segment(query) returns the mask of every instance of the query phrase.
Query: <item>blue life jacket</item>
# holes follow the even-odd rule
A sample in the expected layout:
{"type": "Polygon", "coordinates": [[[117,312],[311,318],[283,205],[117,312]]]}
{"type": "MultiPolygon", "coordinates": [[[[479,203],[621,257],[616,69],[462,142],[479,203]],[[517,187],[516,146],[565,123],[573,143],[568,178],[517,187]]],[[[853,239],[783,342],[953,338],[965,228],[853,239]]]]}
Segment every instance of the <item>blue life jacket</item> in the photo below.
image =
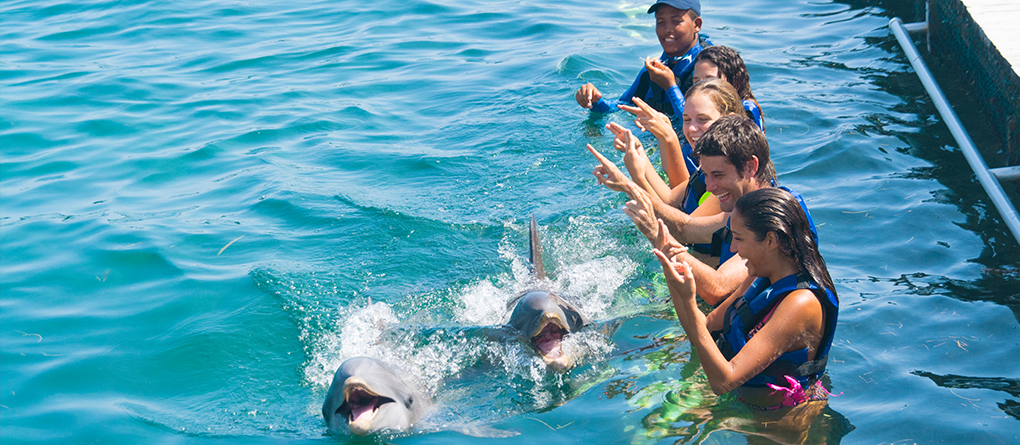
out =
{"type": "Polygon", "coordinates": [[[651,81],[649,72],[644,68],[640,71],[636,87],[631,97],[640,97],[653,108],[665,114],[678,115],[682,113],[685,102],[683,94],[693,83],[692,73],[696,56],[704,49],[699,42],[681,57],[668,57],[664,52],[659,59],[672,70],[678,87],[666,91],[651,81]],[[681,109],[676,110],[677,106],[681,109]]]}
{"type": "Polygon", "coordinates": [[[823,333],[815,360],[809,360],[809,353],[807,348],[784,353],[764,370],[746,382],[743,386],[756,387],[765,387],[768,383],[788,386],[784,376],[790,376],[798,380],[802,386],[806,388],[820,378],[825,369],[837,322],[838,310],[838,299],[830,290],[822,288],[805,274],[803,273],[785,277],[773,284],[766,278],[757,278],[744,294],[733,303],[724,316],[723,329],[712,333],[720,350],[727,360],[732,360],[754,334],[752,332],[784,297],[795,290],[806,289],[812,291],[822,304],[824,319],[823,333]]]}
{"type": "Polygon", "coordinates": [[[759,128],[763,133],[765,132],[764,123],[762,112],[758,105],[752,100],[745,99],[742,102],[746,114],[759,128]]]}
{"type": "Polygon", "coordinates": [[[688,184],[680,208],[685,213],[690,214],[699,206],[702,196],[707,192],[703,174],[699,171],[697,162],[693,158],[693,150],[689,142],[683,141],[681,148],[686,168],[689,174],[688,184]]]}
{"type": "Polygon", "coordinates": [[[616,100],[601,98],[592,105],[591,111],[598,113],[616,112],[620,103],[632,102],[634,96],[640,97],[653,108],[663,113],[678,115],[682,112],[685,102],[683,94],[693,83],[692,75],[695,58],[704,48],[713,45],[704,34],[699,34],[699,41],[682,56],[669,57],[664,51],[659,60],[672,69],[677,85],[665,91],[652,81],[646,69],[642,66],[633,84],[616,100]]]}
{"type": "MultiPolygon", "coordinates": [[[[680,210],[689,215],[693,213],[700,205],[707,193],[707,188],[704,175],[698,167],[693,158],[693,151],[689,142],[684,141],[681,148],[687,170],[690,175],[684,195],[680,204],[680,210]]],[[[712,243],[700,243],[690,246],[694,251],[705,254],[712,254],[712,243]]]]}

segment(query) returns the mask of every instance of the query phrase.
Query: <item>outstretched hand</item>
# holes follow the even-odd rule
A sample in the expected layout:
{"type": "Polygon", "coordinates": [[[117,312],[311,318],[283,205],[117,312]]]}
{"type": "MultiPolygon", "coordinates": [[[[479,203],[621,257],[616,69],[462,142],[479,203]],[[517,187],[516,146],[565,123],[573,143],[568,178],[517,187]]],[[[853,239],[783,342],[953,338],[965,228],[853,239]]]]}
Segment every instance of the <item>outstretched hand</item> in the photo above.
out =
{"type": "MultiPolygon", "coordinates": [[[[612,122],[606,125],[606,129],[613,133],[614,135],[613,147],[617,150],[623,152],[627,152],[627,140],[632,134],[629,130],[614,122],[612,122]]],[[[636,138],[632,138],[635,146],[643,151],[643,144],[636,138]]]]}
{"type": "Polygon", "coordinates": [[[628,184],[633,184],[614,163],[606,158],[589,144],[585,146],[596,158],[600,163],[592,172],[600,184],[604,185],[611,190],[621,192],[625,192],[628,184]]]}
{"type": "MultiPolygon", "coordinates": [[[[675,307],[680,308],[678,301],[693,300],[696,295],[696,284],[693,276],[693,272],[689,263],[685,261],[681,262],[676,262],[660,249],[654,249],[653,252],[659,260],[663,268],[664,275],[675,307]]],[[[665,226],[660,222],[660,230],[664,230],[665,226]]]]}
{"type": "Polygon", "coordinates": [[[680,243],[672,236],[664,222],[660,218],[656,221],[658,229],[658,235],[654,243],[657,249],[664,253],[673,261],[677,261],[677,256],[688,251],[688,248],[680,243]]]}
{"type": "Polygon", "coordinates": [[[614,122],[606,125],[606,128],[611,131],[614,135],[613,147],[618,150],[624,152],[624,163],[634,181],[644,182],[643,176],[646,174],[646,169],[653,168],[645,150],[639,139],[633,135],[631,131],[614,122]]]}
{"type": "Polygon", "coordinates": [[[660,234],[660,230],[652,202],[650,197],[634,183],[630,182],[623,191],[632,199],[626,203],[623,209],[624,213],[628,215],[642,234],[654,245],[660,234]]]}
{"type": "Polygon", "coordinates": [[[591,83],[587,83],[580,88],[575,94],[575,99],[581,107],[589,109],[602,98],[601,92],[591,83]]]}
{"type": "Polygon", "coordinates": [[[645,60],[645,68],[649,73],[650,79],[663,89],[666,90],[676,85],[676,80],[673,71],[661,61],[656,58],[650,57],[645,60]]]}
{"type": "Polygon", "coordinates": [[[632,106],[620,104],[619,108],[636,116],[635,125],[643,131],[648,131],[661,140],[669,137],[678,138],[676,132],[673,128],[670,118],[664,114],[654,109],[641,99],[635,96],[631,99],[637,106],[632,106]]]}

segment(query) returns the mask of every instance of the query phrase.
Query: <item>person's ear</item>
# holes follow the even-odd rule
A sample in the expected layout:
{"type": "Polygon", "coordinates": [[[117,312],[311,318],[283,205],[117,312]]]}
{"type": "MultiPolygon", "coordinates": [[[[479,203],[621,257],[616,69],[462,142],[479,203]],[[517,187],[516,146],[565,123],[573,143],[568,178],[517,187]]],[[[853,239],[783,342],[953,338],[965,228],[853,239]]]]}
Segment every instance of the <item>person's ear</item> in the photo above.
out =
{"type": "Polygon", "coordinates": [[[756,156],[752,155],[751,159],[746,162],[745,167],[746,177],[755,177],[759,167],[759,161],[756,156]]]}
{"type": "Polygon", "coordinates": [[[699,32],[702,27],[702,22],[703,24],[702,18],[699,16],[694,19],[695,32],[699,32]]]}

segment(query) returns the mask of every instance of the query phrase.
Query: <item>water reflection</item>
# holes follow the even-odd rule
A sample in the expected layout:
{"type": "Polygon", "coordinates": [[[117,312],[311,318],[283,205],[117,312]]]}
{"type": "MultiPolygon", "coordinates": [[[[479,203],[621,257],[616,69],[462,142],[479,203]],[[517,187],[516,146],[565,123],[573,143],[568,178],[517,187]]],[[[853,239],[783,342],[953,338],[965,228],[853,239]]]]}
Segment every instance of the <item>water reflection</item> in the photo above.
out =
{"type": "Polygon", "coordinates": [[[1014,265],[1004,265],[997,268],[986,268],[982,277],[973,281],[956,280],[945,277],[932,276],[922,273],[905,274],[898,278],[891,280],[894,284],[905,287],[910,295],[942,295],[964,301],[984,301],[999,304],[1009,308],[1020,324],[1020,291],[1016,288],[1016,284],[1020,279],[1020,268],[1014,265]]]}
{"type": "MultiPolygon", "coordinates": [[[[986,389],[1004,392],[1020,400],[1020,380],[1016,379],[993,377],[970,377],[954,375],[940,375],[923,371],[913,371],[912,374],[928,378],[941,387],[953,389],[986,389]]],[[[1008,415],[1020,420],[1020,401],[1012,399],[1006,399],[1003,403],[996,403],[1000,409],[1008,415]]],[[[961,396],[966,400],[972,400],[961,396]]]]}
{"type": "MultiPolygon", "coordinates": [[[[830,407],[827,401],[810,402],[793,408],[763,412],[750,409],[731,393],[717,397],[712,391],[705,375],[682,330],[676,329],[657,336],[634,336],[649,341],[649,345],[623,353],[627,360],[641,361],[646,372],[633,374],[605,385],[604,395],[608,398],[624,397],[633,408],[630,413],[641,414],[639,422],[630,429],[631,443],[668,442],[679,444],[701,444],[711,435],[734,433],[745,438],[751,444],[839,443],[844,436],[854,429],[847,419],[830,407]]],[[[822,383],[828,388],[832,387],[826,375],[822,383]]]]}

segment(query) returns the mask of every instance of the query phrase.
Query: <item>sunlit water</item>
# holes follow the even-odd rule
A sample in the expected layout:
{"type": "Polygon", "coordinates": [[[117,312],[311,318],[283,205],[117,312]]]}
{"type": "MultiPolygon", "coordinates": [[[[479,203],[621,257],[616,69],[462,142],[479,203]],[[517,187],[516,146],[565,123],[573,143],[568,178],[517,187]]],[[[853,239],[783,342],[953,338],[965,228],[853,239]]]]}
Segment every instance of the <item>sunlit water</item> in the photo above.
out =
{"type": "MultiPolygon", "coordinates": [[[[370,354],[400,368],[435,403],[417,432],[386,439],[398,443],[768,443],[800,440],[857,443],[1017,443],[1020,429],[1020,251],[970,171],[886,27],[889,17],[912,15],[913,9],[888,2],[705,1],[705,34],[742,52],[762,107],[780,180],[806,196],[843,309],[825,383],[837,395],[809,427],[766,429],[732,398],[711,396],[666,297],[659,266],[621,208],[624,198],[595,185],[587,142],[618,159],[601,127],[610,120],[631,125],[624,114],[591,120],[572,100],[572,91],[586,81],[615,96],[630,84],[642,57],[659,54],[646,2],[249,2],[15,1],[0,4],[0,434],[4,443],[348,442],[349,435],[328,433],[318,410],[335,369],[347,357],[370,354]],[[527,217],[539,218],[550,283],[598,323],[569,341],[581,364],[562,376],[549,370],[519,341],[485,334],[509,318],[506,302],[534,283],[527,269],[527,217]]],[[[993,144],[976,112],[957,107],[980,145],[993,144]]],[[[949,96],[966,100],[966,87],[949,81],[949,96]]]]}

